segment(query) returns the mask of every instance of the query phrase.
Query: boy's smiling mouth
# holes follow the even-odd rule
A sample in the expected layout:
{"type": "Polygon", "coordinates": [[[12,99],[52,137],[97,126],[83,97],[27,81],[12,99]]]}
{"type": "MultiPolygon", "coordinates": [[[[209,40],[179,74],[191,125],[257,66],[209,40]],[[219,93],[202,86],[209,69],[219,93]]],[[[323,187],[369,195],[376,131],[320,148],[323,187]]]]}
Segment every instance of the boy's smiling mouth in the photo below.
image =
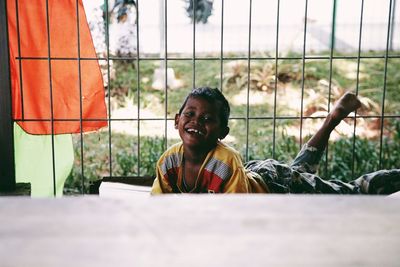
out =
{"type": "Polygon", "coordinates": [[[206,135],[201,131],[193,128],[187,128],[186,131],[187,132],[190,134],[197,134],[202,136],[206,135]]]}

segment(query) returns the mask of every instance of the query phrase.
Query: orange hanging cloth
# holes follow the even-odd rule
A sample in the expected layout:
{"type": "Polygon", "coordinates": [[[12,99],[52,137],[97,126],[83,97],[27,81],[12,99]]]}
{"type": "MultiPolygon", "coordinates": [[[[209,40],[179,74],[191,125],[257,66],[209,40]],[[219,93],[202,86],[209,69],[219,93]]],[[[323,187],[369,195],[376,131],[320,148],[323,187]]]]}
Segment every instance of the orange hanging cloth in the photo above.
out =
{"type": "Polygon", "coordinates": [[[80,118],[82,117],[82,131],[84,132],[96,130],[107,125],[107,115],[105,101],[105,95],[102,77],[83,6],[82,0],[48,0],[48,15],[46,11],[46,0],[27,0],[21,1],[7,0],[7,7],[10,54],[10,66],[12,89],[12,95],[13,117],[24,130],[31,134],[50,134],[77,133],[81,131],[80,118]],[[79,70],[78,51],[78,31],[77,8],[79,16],[80,64],[79,70]],[[49,35],[47,28],[49,21],[49,35]],[[18,2],[18,11],[15,3],[18,2]],[[47,57],[51,58],[50,64],[47,57]],[[54,120],[53,126],[50,119],[54,120]]]}

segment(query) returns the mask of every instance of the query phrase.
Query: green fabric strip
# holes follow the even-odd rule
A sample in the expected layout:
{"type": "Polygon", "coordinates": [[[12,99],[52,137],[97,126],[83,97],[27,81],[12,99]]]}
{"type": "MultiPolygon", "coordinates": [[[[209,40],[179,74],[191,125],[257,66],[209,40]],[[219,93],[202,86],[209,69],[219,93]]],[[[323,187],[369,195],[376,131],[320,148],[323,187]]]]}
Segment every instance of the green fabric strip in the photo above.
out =
{"type": "MultiPolygon", "coordinates": [[[[54,196],[53,163],[53,157],[52,140],[51,135],[32,135],[25,133],[19,125],[14,122],[14,141],[16,173],[16,183],[27,182],[31,183],[31,197],[49,197],[54,196]]],[[[69,134],[54,135],[54,152],[55,166],[56,196],[62,196],[65,181],[70,173],[73,165],[74,158],[72,136],[69,134]]]]}

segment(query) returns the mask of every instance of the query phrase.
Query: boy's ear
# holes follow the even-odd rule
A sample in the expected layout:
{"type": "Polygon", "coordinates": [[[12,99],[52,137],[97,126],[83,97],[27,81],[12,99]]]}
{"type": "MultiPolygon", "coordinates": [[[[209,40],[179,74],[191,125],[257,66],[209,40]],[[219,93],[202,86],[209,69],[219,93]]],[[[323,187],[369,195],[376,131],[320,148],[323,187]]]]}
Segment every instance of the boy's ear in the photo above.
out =
{"type": "Polygon", "coordinates": [[[175,121],[174,125],[175,129],[178,129],[179,117],[181,116],[179,114],[175,114],[175,121]]]}
{"type": "Polygon", "coordinates": [[[229,133],[230,129],[227,125],[225,128],[221,130],[221,133],[219,139],[221,140],[225,138],[229,133]]]}

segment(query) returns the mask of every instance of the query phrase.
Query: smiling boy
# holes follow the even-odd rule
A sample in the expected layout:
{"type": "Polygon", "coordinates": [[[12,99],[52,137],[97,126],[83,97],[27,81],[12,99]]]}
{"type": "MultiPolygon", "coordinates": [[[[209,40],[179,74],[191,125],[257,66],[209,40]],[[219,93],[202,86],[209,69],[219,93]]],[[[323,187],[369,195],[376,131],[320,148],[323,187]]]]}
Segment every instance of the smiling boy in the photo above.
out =
{"type": "Polygon", "coordinates": [[[239,153],[232,148],[221,142],[229,132],[228,122],[230,111],[229,103],[219,90],[205,87],[194,89],[187,97],[175,118],[175,127],[178,131],[182,142],[174,145],[161,156],[157,164],[157,177],[153,184],[152,193],[229,193],[269,192],[266,186],[257,175],[246,170],[243,166],[239,153]]]}
{"type": "Polygon", "coordinates": [[[335,106],[327,116],[319,130],[303,147],[291,165],[284,164],[272,159],[259,160],[248,162],[244,167],[239,153],[221,141],[229,134],[228,122],[230,113],[229,103],[219,90],[205,87],[192,90],[186,98],[175,119],[175,127],[179,132],[181,141],[166,150],[157,162],[156,175],[152,189],[152,194],[169,193],[266,193],[271,192],[278,193],[378,193],[389,194],[400,189],[400,169],[388,170],[383,170],[364,175],[350,183],[346,183],[339,181],[326,181],[315,175],[320,160],[333,130],[349,113],[357,109],[361,104],[356,95],[348,93],[338,100],[335,106]],[[387,187],[385,180],[390,181],[391,186],[387,187]]]}

